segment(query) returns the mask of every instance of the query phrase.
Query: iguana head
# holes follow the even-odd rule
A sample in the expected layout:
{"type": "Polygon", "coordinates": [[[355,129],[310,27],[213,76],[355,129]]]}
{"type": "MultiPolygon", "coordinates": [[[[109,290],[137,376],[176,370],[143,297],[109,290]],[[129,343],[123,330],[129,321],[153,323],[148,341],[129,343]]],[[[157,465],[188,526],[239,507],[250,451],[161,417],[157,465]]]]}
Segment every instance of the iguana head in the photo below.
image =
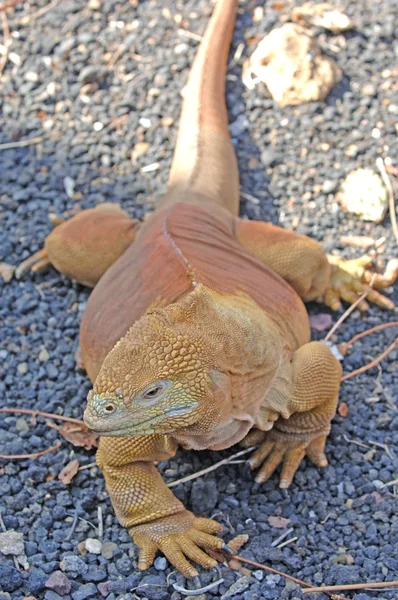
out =
{"type": "Polygon", "coordinates": [[[229,378],[218,368],[217,355],[221,350],[217,335],[208,330],[204,312],[211,299],[203,297],[200,290],[189,295],[187,299],[162,309],[153,310],[138,320],[107,356],[96,379],[93,390],[89,392],[87,408],[83,417],[88,427],[100,435],[117,436],[139,436],[157,433],[164,434],[188,428],[190,433],[204,433],[224,423],[228,417],[231,392],[229,378]]]}

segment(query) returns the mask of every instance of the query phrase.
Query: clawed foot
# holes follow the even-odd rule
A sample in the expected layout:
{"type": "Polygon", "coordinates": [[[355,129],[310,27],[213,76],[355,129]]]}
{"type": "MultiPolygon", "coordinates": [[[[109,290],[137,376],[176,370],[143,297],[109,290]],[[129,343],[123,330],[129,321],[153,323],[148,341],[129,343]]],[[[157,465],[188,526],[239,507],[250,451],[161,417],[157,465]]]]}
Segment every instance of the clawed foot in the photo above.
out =
{"type": "MultiPolygon", "coordinates": [[[[356,259],[350,260],[345,260],[339,257],[329,256],[328,259],[332,269],[329,285],[322,298],[323,302],[333,310],[339,310],[341,307],[341,299],[353,304],[366,290],[368,292],[367,296],[367,300],[374,303],[382,308],[390,310],[394,308],[394,303],[389,299],[377,292],[376,289],[383,289],[392,285],[396,280],[398,276],[398,260],[395,259],[388,262],[385,272],[381,274],[369,270],[373,263],[372,258],[367,254],[356,259]],[[372,288],[368,287],[372,281],[372,288]]],[[[358,306],[359,310],[363,311],[368,309],[369,305],[366,300],[362,300],[358,306]]]]}
{"type": "Polygon", "coordinates": [[[151,566],[157,551],[161,550],[168,560],[185,576],[191,578],[198,575],[197,570],[190,564],[189,559],[207,569],[211,569],[218,565],[217,561],[204,552],[205,549],[228,551],[229,549],[220,537],[216,537],[224,528],[214,520],[196,517],[188,511],[184,511],[175,515],[159,519],[154,522],[135,527],[129,531],[139,548],[139,557],[138,568],[143,571],[151,566]]]}
{"type": "Polygon", "coordinates": [[[325,441],[327,436],[323,435],[308,443],[280,441],[273,436],[272,432],[267,434],[266,439],[253,454],[248,463],[252,470],[261,467],[255,478],[256,483],[262,483],[268,480],[279,465],[282,465],[279,487],[285,489],[289,487],[302,460],[307,455],[314,464],[319,467],[323,467],[327,466],[328,462],[324,452],[325,441]]]}
{"type": "Polygon", "coordinates": [[[35,253],[20,263],[15,272],[16,279],[20,279],[30,271],[37,273],[42,271],[49,267],[51,263],[48,256],[47,250],[43,248],[43,249],[35,253]]]}

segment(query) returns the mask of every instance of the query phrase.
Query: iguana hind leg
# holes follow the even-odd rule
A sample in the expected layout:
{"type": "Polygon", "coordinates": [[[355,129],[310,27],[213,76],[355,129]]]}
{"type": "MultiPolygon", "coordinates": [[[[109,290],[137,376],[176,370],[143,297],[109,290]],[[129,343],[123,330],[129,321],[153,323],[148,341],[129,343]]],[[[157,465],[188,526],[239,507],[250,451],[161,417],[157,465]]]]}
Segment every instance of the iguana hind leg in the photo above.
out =
{"type": "MultiPolygon", "coordinates": [[[[238,241],[247,252],[263,262],[281,276],[291,285],[304,301],[310,301],[320,299],[333,310],[338,310],[341,306],[341,299],[353,304],[364,291],[368,291],[367,299],[385,309],[394,309],[394,302],[368,287],[373,275],[366,267],[370,266],[369,257],[348,261],[335,257],[328,257],[318,243],[305,235],[299,235],[268,223],[236,219],[235,234],[238,241]]],[[[398,261],[390,261],[384,275],[375,275],[374,287],[380,289],[390,286],[398,277],[398,261]]],[[[369,307],[363,300],[359,306],[362,311],[369,307]]]]}
{"type": "Polygon", "coordinates": [[[291,365],[291,387],[287,392],[275,389],[269,393],[277,398],[279,403],[285,404],[285,413],[292,413],[289,418],[279,418],[271,431],[266,433],[265,441],[260,445],[248,463],[252,469],[260,467],[256,477],[256,482],[261,483],[267,480],[278,466],[282,465],[280,480],[280,487],[287,488],[292,482],[295,472],[306,454],[319,468],[328,464],[324,451],[325,440],[330,430],[330,424],[336,410],[342,367],[326,345],[320,342],[309,342],[293,353],[291,365]]]}
{"type": "Polygon", "coordinates": [[[70,219],[59,224],[46,238],[44,248],[21,263],[17,269],[17,278],[21,277],[30,270],[38,272],[51,265],[72,279],[93,288],[104,273],[128,247],[134,240],[137,233],[138,221],[130,219],[129,215],[118,205],[105,203],[94,208],[82,211],[70,219]]]}

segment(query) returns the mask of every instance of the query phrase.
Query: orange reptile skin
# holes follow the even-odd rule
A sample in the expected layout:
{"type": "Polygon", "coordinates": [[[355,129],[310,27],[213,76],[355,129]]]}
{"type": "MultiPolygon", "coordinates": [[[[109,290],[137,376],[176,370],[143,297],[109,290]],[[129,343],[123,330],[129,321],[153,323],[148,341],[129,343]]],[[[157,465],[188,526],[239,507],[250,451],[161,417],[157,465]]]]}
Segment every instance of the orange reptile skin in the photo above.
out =
{"type": "MultiPolygon", "coordinates": [[[[303,302],[323,296],[330,307],[338,309],[341,298],[352,302],[363,289],[370,275],[362,265],[348,273],[343,262],[331,265],[317,242],[269,224],[238,219],[239,181],[235,154],[229,135],[224,89],[228,52],[237,6],[236,0],[219,0],[195,59],[185,93],[179,132],[167,193],[149,219],[139,225],[118,208],[100,207],[84,212],[52,231],[38,260],[40,269],[46,261],[83,284],[95,286],[82,319],[80,340],[82,359],[93,384],[85,414],[86,424],[101,435],[97,459],[119,521],[128,528],[140,549],[139,569],[150,567],[158,549],[186,576],[196,576],[195,562],[210,569],[216,563],[204,550],[221,547],[220,524],[194,516],[177,500],[161,479],[154,463],[174,455],[177,447],[221,449],[238,442],[249,443],[255,434],[260,445],[251,459],[252,468],[260,467],[255,480],[262,483],[281,465],[281,487],[288,487],[305,454],[319,467],[327,464],[323,446],[336,408],[342,367],[324,344],[310,341],[309,321],[303,302]]],[[[374,290],[367,298],[388,309],[394,305],[374,290]]],[[[381,287],[392,284],[392,277],[379,281],[381,287]]]]}

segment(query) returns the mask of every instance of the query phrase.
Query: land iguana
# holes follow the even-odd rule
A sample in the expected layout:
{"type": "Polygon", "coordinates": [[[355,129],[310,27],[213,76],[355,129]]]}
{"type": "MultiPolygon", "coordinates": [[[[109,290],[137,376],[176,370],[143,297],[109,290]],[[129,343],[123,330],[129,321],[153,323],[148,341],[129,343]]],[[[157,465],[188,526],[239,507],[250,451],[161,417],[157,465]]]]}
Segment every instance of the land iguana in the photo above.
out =
{"type": "MultiPolygon", "coordinates": [[[[176,498],[163,481],[154,464],[174,455],[177,447],[222,450],[239,442],[260,444],[250,460],[251,469],[259,469],[255,481],[264,483],[281,464],[280,486],[287,489],[305,455],[320,468],[328,464],[323,448],[336,410],[342,366],[325,344],[310,341],[309,321],[304,302],[322,297],[328,306],[337,310],[342,299],[352,303],[365,288],[370,276],[362,263],[338,261],[331,265],[320,245],[312,239],[267,223],[238,218],[239,188],[237,161],[229,134],[225,96],[225,82],[228,52],[237,9],[237,0],[218,0],[199,49],[185,91],[177,141],[167,191],[154,213],[143,224],[131,219],[119,206],[106,204],[86,210],[55,228],[45,241],[45,248],[27,262],[37,271],[50,264],[73,279],[93,288],[81,322],[80,341],[82,361],[93,384],[84,416],[86,425],[101,436],[97,456],[117,517],[139,546],[139,569],[149,568],[158,549],[188,578],[198,574],[191,561],[209,569],[217,563],[204,550],[227,548],[218,535],[223,527],[213,520],[197,517],[176,498]]],[[[393,308],[393,302],[370,289],[368,299],[385,308],[393,308]]],[[[380,275],[375,282],[381,288],[393,283],[380,275]]]]}

